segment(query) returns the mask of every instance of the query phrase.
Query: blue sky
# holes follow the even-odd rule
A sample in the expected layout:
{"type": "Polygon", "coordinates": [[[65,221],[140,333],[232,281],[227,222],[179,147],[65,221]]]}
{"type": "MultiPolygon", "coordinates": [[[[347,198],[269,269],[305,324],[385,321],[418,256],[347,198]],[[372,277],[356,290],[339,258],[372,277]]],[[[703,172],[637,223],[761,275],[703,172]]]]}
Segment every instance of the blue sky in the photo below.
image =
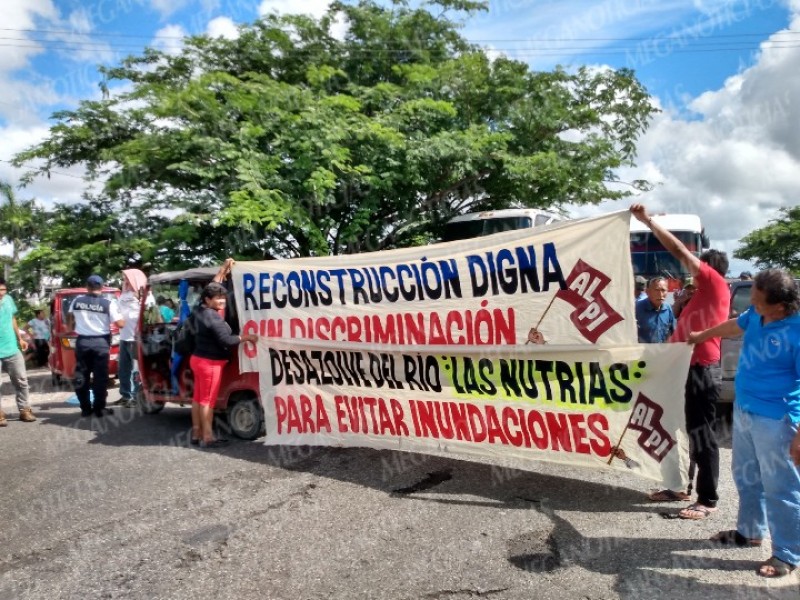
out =
{"type": "MultiPolygon", "coordinates": [[[[800,187],[800,47],[800,0],[491,0],[489,11],[465,22],[464,35],[492,51],[528,62],[534,69],[552,69],[555,65],[633,68],[663,111],[639,143],[638,166],[620,173],[622,180],[645,178],[655,183],[655,190],[638,198],[656,211],[700,213],[715,246],[732,251],[741,237],[774,217],[779,207],[797,204],[800,187]]],[[[22,173],[3,161],[46,135],[52,111],[77,105],[78,100],[100,96],[97,63],[112,64],[148,45],[177,49],[184,34],[235,35],[236,24],[250,22],[269,11],[323,13],[328,0],[4,0],[4,20],[0,32],[0,83],[5,93],[0,98],[0,177],[15,181],[22,173]]],[[[70,169],[19,192],[22,197],[76,202],[84,188],[79,169],[70,169]]],[[[575,216],[624,208],[627,204],[610,203],[596,207],[574,207],[575,216]]],[[[732,270],[748,267],[735,261],[732,270]]]]}

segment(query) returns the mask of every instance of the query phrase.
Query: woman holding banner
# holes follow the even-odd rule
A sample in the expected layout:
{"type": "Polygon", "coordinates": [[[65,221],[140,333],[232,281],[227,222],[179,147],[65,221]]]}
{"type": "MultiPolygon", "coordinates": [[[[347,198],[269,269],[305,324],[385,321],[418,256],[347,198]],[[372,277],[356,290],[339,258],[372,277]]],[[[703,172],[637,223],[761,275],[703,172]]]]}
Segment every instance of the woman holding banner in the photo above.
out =
{"type": "Polygon", "coordinates": [[[772,540],[772,556],[759,567],[757,573],[764,577],[782,577],[792,572],[800,562],[800,410],[800,292],[792,277],[781,269],[768,269],[755,276],[749,309],[736,318],[701,332],[691,332],[688,341],[694,345],[716,336],[730,337],[744,335],[735,381],[732,472],[739,495],[737,529],[718,532],[710,540],[722,544],[740,546],[760,546],[768,531],[772,540]]]}
{"type": "MultiPolygon", "coordinates": [[[[212,429],[214,410],[219,392],[223,371],[230,358],[231,349],[244,341],[255,342],[259,339],[257,334],[234,335],[230,327],[223,317],[227,301],[227,288],[214,280],[203,288],[199,305],[192,314],[192,324],[195,329],[195,347],[190,360],[190,365],[194,375],[194,386],[192,410],[192,443],[204,448],[212,448],[224,446],[228,440],[214,438],[212,429]]],[[[229,259],[226,263],[228,274],[234,262],[229,259]]]]}

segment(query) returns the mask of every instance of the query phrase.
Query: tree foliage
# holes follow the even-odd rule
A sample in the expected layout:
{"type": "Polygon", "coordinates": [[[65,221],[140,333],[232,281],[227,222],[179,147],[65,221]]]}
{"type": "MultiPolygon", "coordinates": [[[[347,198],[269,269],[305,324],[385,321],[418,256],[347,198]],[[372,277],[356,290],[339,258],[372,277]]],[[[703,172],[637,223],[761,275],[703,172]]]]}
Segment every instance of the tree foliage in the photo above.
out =
{"type": "Polygon", "coordinates": [[[19,200],[11,183],[6,181],[0,181],[0,242],[10,244],[12,253],[11,260],[12,266],[20,261],[20,253],[33,245],[37,239],[36,207],[33,200],[19,200]]]}
{"type": "Polygon", "coordinates": [[[753,261],[761,268],[779,267],[789,270],[800,277],[800,206],[779,209],[780,216],[772,221],[766,226],[752,232],[741,240],[741,247],[733,253],[736,258],[753,261]]]}
{"type": "MultiPolygon", "coordinates": [[[[45,164],[31,175],[78,164],[86,165],[90,177],[103,181],[104,204],[123,211],[113,217],[94,206],[113,232],[114,217],[136,229],[120,228],[119,250],[130,254],[129,238],[149,241],[138,250],[159,269],[219,259],[228,254],[243,258],[325,255],[405,246],[436,240],[444,221],[461,212],[516,206],[558,208],[568,203],[594,203],[628,194],[608,187],[619,168],[634,163],[636,138],[644,131],[654,110],[644,89],[630,70],[531,71],[527,64],[501,56],[494,59],[459,35],[459,18],[487,8],[484,1],[434,0],[417,9],[400,0],[385,8],[370,0],[356,4],[334,2],[324,17],[268,15],[250,26],[241,27],[237,40],[192,36],[175,56],[151,49],[103,71],[108,84],[123,82],[128,90],[101,100],[85,100],[74,110],[57,113],[48,139],[17,156],[17,165],[41,158],[45,164]],[[333,24],[344,21],[348,32],[340,39],[331,35],[333,24]]],[[[79,208],[60,207],[50,218],[83,218],[79,208]]],[[[99,250],[105,248],[90,231],[75,242],[99,250]]],[[[52,255],[51,261],[66,265],[67,255],[52,255]]]]}

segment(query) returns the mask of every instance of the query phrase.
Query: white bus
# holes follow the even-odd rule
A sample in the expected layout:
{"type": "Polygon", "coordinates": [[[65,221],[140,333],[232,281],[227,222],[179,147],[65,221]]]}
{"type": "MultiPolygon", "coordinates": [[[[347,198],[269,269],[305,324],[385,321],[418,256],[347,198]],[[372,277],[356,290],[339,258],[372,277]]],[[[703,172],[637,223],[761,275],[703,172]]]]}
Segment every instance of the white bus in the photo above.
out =
{"type": "MultiPolygon", "coordinates": [[[[640,275],[648,279],[658,276],[666,277],[670,291],[681,289],[683,281],[689,274],[686,268],[663,247],[646,225],[633,218],[630,225],[631,255],[634,275],[640,275]]],[[[654,214],[653,220],[669,231],[677,238],[694,254],[699,255],[710,247],[709,240],[705,233],[699,216],[695,214],[654,214]]]]}
{"type": "Polygon", "coordinates": [[[544,226],[564,220],[562,216],[539,209],[515,208],[469,213],[457,216],[453,218],[445,225],[443,241],[452,241],[470,239],[502,232],[520,229],[544,226]]]}
{"type": "MultiPolygon", "coordinates": [[[[560,215],[538,209],[521,209],[520,208],[469,213],[455,217],[446,224],[443,241],[450,241],[468,239],[512,230],[544,226],[564,220],[560,215]]],[[[658,276],[666,277],[669,291],[681,289],[683,281],[688,274],[687,269],[663,247],[647,227],[636,219],[631,218],[630,233],[631,257],[634,275],[640,275],[648,279],[658,276]]],[[[699,216],[695,214],[654,214],[653,219],[678,238],[692,252],[697,256],[709,247],[709,240],[705,233],[699,216]]]]}

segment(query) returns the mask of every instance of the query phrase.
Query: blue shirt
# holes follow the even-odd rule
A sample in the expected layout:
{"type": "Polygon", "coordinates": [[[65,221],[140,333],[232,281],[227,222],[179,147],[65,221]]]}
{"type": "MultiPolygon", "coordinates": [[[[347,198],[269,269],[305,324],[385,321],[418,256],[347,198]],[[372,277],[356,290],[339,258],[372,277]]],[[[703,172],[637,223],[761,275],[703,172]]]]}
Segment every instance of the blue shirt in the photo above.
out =
{"type": "Polygon", "coordinates": [[[743,410],[765,417],[779,420],[788,415],[793,423],[800,422],[800,315],[796,314],[786,318],[763,325],[761,317],[752,306],[738,317],[736,324],[745,331],[735,381],[735,401],[743,410]]]}
{"type": "Polygon", "coordinates": [[[654,307],[648,297],[635,302],[635,313],[637,324],[638,339],[639,343],[661,343],[666,342],[673,332],[675,328],[675,318],[671,308],[668,304],[663,303],[658,310],[654,307]]]}
{"type": "Polygon", "coordinates": [[[16,354],[20,351],[18,343],[18,338],[13,326],[13,319],[17,311],[15,303],[10,295],[6,294],[0,303],[0,358],[7,358],[16,354]]]}

